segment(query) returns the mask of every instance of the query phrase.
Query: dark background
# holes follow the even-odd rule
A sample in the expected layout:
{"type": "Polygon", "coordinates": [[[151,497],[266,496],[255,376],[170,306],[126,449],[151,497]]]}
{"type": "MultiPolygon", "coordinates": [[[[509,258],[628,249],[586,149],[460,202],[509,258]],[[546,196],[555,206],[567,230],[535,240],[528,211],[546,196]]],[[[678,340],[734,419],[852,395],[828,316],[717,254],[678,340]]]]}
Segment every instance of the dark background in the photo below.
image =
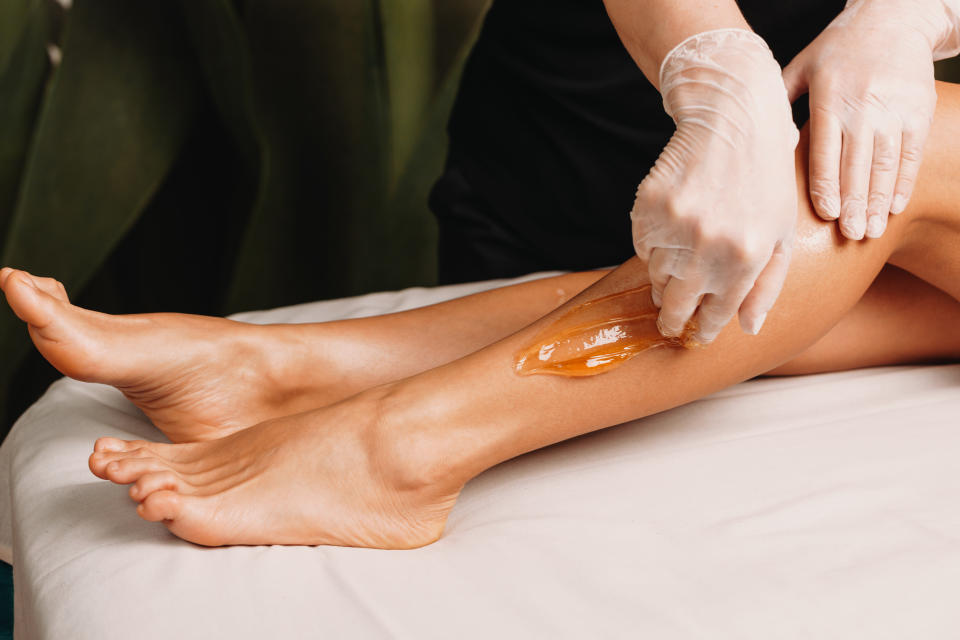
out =
{"type": "MultiPolygon", "coordinates": [[[[436,282],[436,227],[426,205],[428,189],[441,170],[446,146],[444,130],[460,72],[488,0],[75,0],[68,11],[52,0],[1,0],[0,5],[0,263],[61,279],[77,304],[109,313],[175,311],[216,315],[436,282]]],[[[25,329],[5,305],[0,305],[0,437],[58,374],[30,346],[25,329]]],[[[959,77],[952,61],[937,69],[943,79],[959,77]]]]}
{"type": "MultiPolygon", "coordinates": [[[[112,313],[175,311],[216,315],[435,282],[436,229],[426,205],[427,192],[441,169],[446,145],[444,130],[460,69],[485,8],[486,0],[250,0],[76,0],[68,11],[51,0],[2,0],[0,14],[0,263],[61,279],[77,304],[112,313]]],[[[29,345],[25,329],[5,305],[0,305],[0,436],[58,375],[29,345]]]]}

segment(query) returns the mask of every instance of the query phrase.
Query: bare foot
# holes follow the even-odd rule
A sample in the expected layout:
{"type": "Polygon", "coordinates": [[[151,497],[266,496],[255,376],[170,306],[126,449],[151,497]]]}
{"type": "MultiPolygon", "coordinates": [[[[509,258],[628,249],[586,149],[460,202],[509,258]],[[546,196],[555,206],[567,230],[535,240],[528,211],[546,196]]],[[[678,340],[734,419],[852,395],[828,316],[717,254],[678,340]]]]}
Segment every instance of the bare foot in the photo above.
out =
{"type": "Polygon", "coordinates": [[[425,448],[411,449],[410,438],[392,437],[376,425],[378,411],[368,392],[336,405],[260,424],[215,441],[174,445],[100,438],[88,463],[95,475],[119,484],[132,484],[129,496],[139,503],[137,513],[148,521],[162,521],[172,533],[186,540],[207,546],[277,544],[356,546],[395,549],[419,547],[437,540],[461,489],[443,473],[440,482],[426,478],[431,465],[415,463],[425,448]]]}
{"type": "Polygon", "coordinates": [[[288,381],[303,379],[282,369],[301,357],[289,355],[298,346],[283,337],[284,325],[261,327],[218,318],[177,314],[156,314],[115,316],[82,309],[71,304],[61,282],[6,268],[0,271],[0,284],[12,309],[28,326],[29,335],[42,355],[63,374],[82,381],[105,383],[119,388],[173,442],[190,442],[217,438],[277,416],[305,410],[302,390],[285,387],[288,381]]]}

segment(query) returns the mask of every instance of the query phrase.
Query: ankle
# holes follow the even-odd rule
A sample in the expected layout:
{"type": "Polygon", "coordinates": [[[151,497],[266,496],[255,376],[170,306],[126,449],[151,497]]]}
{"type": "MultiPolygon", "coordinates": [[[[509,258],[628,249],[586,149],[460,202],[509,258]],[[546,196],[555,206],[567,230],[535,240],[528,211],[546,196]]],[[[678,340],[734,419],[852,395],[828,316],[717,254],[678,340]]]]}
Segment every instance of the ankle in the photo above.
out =
{"type": "Polygon", "coordinates": [[[275,324],[277,325],[250,326],[240,341],[240,349],[256,363],[256,374],[261,377],[266,393],[275,405],[287,408],[289,414],[331,404],[344,397],[337,390],[343,388],[343,369],[336,364],[323,349],[325,340],[317,335],[316,326],[311,326],[309,333],[304,325],[275,324]]]}
{"type": "Polygon", "coordinates": [[[372,448],[378,455],[378,465],[396,488],[406,492],[440,495],[452,495],[458,493],[467,482],[485,467],[477,464],[478,452],[460,436],[464,432],[449,422],[442,405],[420,396],[415,397],[408,385],[402,381],[381,386],[356,395],[355,399],[372,403],[374,419],[372,448]]]}

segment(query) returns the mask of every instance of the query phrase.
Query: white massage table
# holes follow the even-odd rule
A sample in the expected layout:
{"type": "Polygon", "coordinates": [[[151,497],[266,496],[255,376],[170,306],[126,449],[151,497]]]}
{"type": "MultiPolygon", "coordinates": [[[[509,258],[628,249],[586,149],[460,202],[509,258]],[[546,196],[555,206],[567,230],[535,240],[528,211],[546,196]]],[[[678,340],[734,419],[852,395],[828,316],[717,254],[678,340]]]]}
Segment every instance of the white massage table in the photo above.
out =
{"type": "MultiPolygon", "coordinates": [[[[175,539],[163,526],[139,520],[124,488],[94,478],[87,469],[87,457],[97,436],[162,439],[141,413],[112,388],[61,379],[21,418],[0,451],[0,515],[0,548],[14,564],[16,637],[55,639],[475,638],[824,639],[956,639],[960,631],[960,366],[875,368],[838,374],[750,381],[684,407],[529,454],[484,473],[465,488],[440,542],[411,552],[324,547],[269,547],[203,548],[175,539]]],[[[301,322],[380,313],[417,306],[493,286],[489,283],[364,296],[240,316],[252,322],[301,322]]]]}

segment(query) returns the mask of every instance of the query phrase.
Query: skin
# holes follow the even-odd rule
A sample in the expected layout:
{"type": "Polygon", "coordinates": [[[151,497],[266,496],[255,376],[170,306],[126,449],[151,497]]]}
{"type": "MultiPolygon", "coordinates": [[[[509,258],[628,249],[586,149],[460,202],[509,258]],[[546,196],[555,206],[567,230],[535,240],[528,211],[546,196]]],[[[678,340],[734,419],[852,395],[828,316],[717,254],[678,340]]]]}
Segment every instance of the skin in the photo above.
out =
{"type": "MultiPolygon", "coordinates": [[[[635,258],[607,274],[578,274],[500,290],[412,312],[363,321],[299,327],[237,328],[225,321],[178,316],[110,317],[72,307],[57,283],[10,270],[0,271],[0,285],[42,352],[62,370],[74,370],[109,383],[115,369],[129,396],[149,399],[160,422],[169,414],[188,440],[190,415],[204,402],[180,402],[170,377],[180,368],[203,386],[206,368],[208,401],[223,393],[224,437],[182,445],[101,438],[89,460],[95,475],[130,487],[139,515],[163,523],[176,535],[199,544],[329,544],[391,548],[419,547],[437,539],[464,483],[492,465],[557,441],[661,411],[762,373],[795,373],[857,365],[960,357],[955,328],[960,312],[960,188],[952,145],[960,130],[960,92],[951,85],[939,85],[940,103],[914,198],[904,215],[893,217],[886,235],[870,242],[849,242],[816,216],[805,197],[797,221],[797,250],[780,300],[759,336],[746,336],[730,325],[707,350],[649,350],[605,375],[586,378],[514,375],[512,357],[546,326],[576,304],[635,286],[645,277],[645,265],[635,258]],[[205,321],[213,334],[238,329],[241,345],[280,337],[261,357],[269,364],[262,381],[268,400],[323,407],[267,420],[245,429],[232,386],[250,374],[198,360],[191,349],[171,349],[180,334],[193,345],[205,321]],[[314,382],[329,374],[330,383],[295,382],[300,391],[289,391],[290,376],[312,363],[314,382]],[[164,353],[172,354],[157,365],[155,356],[126,365],[131,352],[164,353]],[[564,304],[541,319],[535,315],[561,300],[564,304]],[[426,370],[392,382],[386,380],[421,368],[426,370]],[[174,323],[197,321],[189,333],[174,323]],[[298,345],[308,345],[307,353],[292,357],[298,345]],[[465,344],[486,346],[464,355],[465,344]],[[389,352],[394,364],[376,365],[389,352]],[[449,320],[449,332],[434,329],[449,320]],[[420,322],[434,320],[425,334],[420,322]],[[287,373],[277,364],[289,357],[287,373]]],[[[806,167],[806,138],[799,147],[797,167],[806,167]]],[[[799,173],[796,189],[806,195],[805,172],[799,173]]],[[[254,415],[287,408],[252,406],[254,415]]],[[[206,424],[197,433],[210,438],[206,424]]]]}

